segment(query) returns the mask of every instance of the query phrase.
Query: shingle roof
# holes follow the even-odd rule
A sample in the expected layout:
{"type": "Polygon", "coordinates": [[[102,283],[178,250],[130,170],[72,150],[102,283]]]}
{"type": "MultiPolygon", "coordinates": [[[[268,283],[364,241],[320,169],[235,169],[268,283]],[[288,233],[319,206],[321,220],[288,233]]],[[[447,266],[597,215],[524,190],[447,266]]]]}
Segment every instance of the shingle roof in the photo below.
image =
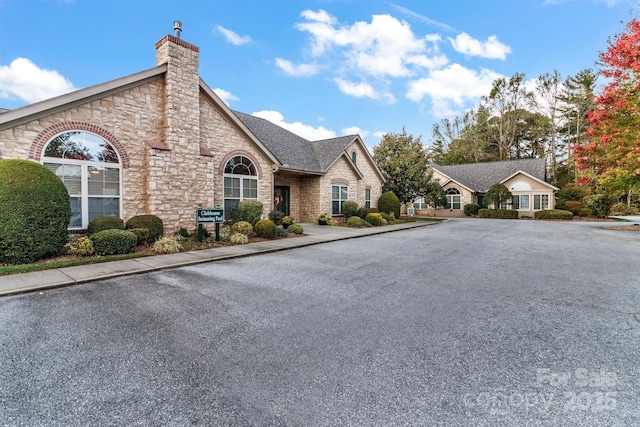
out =
{"type": "Polygon", "coordinates": [[[352,135],[328,139],[312,142],[288,131],[267,120],[236,111],[232,111],[244,124],[283,165],[298,169],[312,171],[325,171],[343,153],[346,146],[354,140],[356,136],[352,135]]]}
{"type": "Polygon", "coordinates": [[[431,166],[435,169],[443,173],[459,183],[477,192],[486,192],[490,186],[507,178],[520,171],[524,172],[546,183],[546,164],[545,159],[521,159],[506,161],[477,163],[443,166],[432,163],[431,166]]]}

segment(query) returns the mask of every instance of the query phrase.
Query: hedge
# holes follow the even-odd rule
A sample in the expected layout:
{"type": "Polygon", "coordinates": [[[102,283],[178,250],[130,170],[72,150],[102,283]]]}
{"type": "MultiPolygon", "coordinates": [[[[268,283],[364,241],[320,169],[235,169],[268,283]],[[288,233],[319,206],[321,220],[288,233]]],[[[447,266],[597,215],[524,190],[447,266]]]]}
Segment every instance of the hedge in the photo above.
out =
{"type": "Polygon", "coordinates": [[[568,220],[572,220],[574,215],[571,211],[565,210],[561,210],[558,209],[554,210],[543,210],[535,212],[535,219],[553,219],[568,220]]]}
{"type": "Polygon", "coordinates": [[[505,219],[518,219],[518,210],[492,209],[480,209],[478,212],[478,217],[481,218],[505,219]]]}

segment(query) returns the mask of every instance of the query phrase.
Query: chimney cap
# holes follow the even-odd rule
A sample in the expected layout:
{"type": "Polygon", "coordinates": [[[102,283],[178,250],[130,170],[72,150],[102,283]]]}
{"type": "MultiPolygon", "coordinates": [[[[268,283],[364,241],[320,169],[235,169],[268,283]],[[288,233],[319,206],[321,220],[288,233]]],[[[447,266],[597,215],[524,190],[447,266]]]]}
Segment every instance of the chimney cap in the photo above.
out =
{"type": "Polygon", "coordinates": [[[174,26],[175,36],[180,39],[180,35],[182,30],[182,24],[181,22],[176,20],[175,22],[174,20],[174,26]]]}

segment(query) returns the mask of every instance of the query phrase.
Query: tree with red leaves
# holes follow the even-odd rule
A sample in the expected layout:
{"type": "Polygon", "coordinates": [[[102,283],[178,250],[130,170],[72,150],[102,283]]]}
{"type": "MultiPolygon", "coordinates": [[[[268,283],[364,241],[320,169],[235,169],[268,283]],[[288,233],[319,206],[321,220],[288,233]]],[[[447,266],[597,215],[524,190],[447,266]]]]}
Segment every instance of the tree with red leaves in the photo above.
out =
{"type": "Polygon", "coordinates": [[[634,18],[626,26],[626,30],[609,41],[607,50],[600,53],[600,61],[603,68],[598,73],[610,81],[595,99],[595,107],[588,115],[587,143],[573,145],[578,170],[582,171],[581,182],[594,184],[599,192],[607,192],[620,195],[634,192],[640,188],[640,21],[634,18]]]}

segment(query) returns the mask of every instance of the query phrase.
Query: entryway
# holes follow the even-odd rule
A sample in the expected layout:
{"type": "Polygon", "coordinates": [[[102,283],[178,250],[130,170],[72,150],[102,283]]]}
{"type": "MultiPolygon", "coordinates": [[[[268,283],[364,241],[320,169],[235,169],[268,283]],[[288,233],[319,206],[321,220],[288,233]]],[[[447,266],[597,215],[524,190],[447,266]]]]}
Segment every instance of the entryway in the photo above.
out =
{"type": "Polygon", "coordinates": [[[290,215],[290,186],[274,186],[274,194],[273,209],[284,213],[284,215],[290,215]]]}

